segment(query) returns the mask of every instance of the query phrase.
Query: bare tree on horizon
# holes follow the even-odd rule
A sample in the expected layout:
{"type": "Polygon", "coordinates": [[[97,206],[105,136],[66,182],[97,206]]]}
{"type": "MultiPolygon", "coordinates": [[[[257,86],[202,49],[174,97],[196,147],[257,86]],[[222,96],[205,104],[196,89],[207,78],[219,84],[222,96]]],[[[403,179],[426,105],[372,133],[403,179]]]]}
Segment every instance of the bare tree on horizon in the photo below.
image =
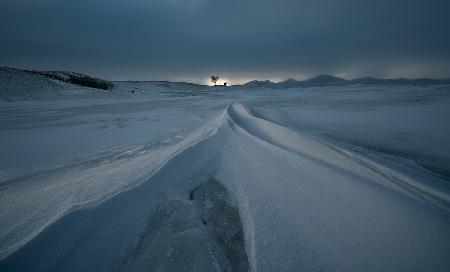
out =
{"type": "Polygon", "coordinates": [[[219,78],[219,76],[213,75],[210,77],[211,82],[215,84],[213,85],[216,86],[216,84],[219,78]]]}

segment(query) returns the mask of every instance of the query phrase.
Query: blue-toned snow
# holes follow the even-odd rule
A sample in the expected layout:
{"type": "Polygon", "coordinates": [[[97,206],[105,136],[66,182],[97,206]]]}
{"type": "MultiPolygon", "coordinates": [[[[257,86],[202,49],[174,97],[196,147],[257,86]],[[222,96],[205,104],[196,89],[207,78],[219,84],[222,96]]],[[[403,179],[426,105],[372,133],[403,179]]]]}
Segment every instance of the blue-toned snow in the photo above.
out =
{"type": "MultiPolygon", "coordinates": [[[[0,271],[116,271],[134,251],[152,219],[154,209],[165,201],[187,201],[190,190],[213,178],[225,186],[239,212],[244,232],[248,261],[252,271],[450,271],[450,139],[450,86],[348,86],[278,90],[250,88],[200,89],[190,86],[173,84],[118,82],[112,92],[53,85],[40,95],[29,96],[30,85],[24,94],[19,93],[23,84],[33,84],[33,79],[16,86],[17,94],[0,102],[0,271]]],[[[185,245],[196,251],[198,228],[184,233],[185,245]]],[[[174,239],[161,235],[160,239],[169,249],[174,239]]],[[[216,271],[214,267],[206,269],[198,257],[199,271],[216,271]]],[[[174,266],[183,271],[183,262],[174,266]]],[[[159,267],[141,267],[153,271],[159,267]]]]}

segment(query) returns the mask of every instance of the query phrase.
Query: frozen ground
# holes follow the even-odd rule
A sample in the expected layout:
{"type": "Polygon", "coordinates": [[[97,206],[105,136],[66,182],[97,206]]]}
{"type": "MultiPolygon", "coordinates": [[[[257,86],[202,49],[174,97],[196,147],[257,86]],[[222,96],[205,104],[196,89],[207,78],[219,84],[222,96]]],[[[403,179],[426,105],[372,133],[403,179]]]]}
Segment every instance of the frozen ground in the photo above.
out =
{"type": "Polygon", "coordinates": [[[450,271],[450,95],[450,85],[418,86],[401,86],[363,85],[296,88],[279,90],[267,88],[206,88],[198,85],[160,82],[116,82],[112,91],[95,90],[28,75],[2,71],[0,109],[0,271],[186,271],[243,271],[248,267],[253,271],[450,271]]]}

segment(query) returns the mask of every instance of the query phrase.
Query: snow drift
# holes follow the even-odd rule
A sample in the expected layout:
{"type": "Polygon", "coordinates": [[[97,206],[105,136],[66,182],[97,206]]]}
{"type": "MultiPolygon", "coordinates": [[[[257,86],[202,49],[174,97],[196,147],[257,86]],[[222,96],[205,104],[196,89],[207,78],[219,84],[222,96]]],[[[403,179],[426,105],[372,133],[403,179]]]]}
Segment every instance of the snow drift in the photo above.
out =
{"type": "Polygon", "coordinates": [[[130,271],[153,270],[314,271],[324,270],[341,271],[449,271],[450,261],[450,186],[448,182],[450,151],[448,119],[450,100],[449,85],[410,86],[366,84],[362,82],[349,86],[335,83],[337,78],[319,77],[311,86],[275,90],[263,83],[255,82],[255,89],[237,87],[213,90],[194,84],[160,82],[114,82],[114,90],[106,92],[67,83],[41,75],[10,69],[1,69],[0,74],[0,193],[0,271],[130,271]]]}
{"type": "MultiPolygon", "coordinates": [[[[161,236],[146,236],[146,229],[158,222],[160,205],[181,208],[183,222],[194,222],[195,212],[178,203],[185,203],[193,189],[211,179],[215,179],[225,187],[238,209],[244,235],[246,253],[251,271],[387,271],[447,271],[450,267],[450,201],[448,184],[442,179],[406,166],[399,166],[374,154],[366,155],[255,116],[250,109],[238,103],[230,105],[215,118],[178,143],[153,149],[136,149],[124,151],[125,156],[99,163],[88,163],[79,168],[52,172],[25,180],[13,181],[1,188],[0,202],[2,219],[0,242],[3,261],[0,266],[4,271],[110,271],[133,265],[133,260],[142,260],[142,244],[159,238],[169,241],[174,239],[163,228],[158,230],[161,236]]],[[[188,237],[181,243],[171,243],[172,251],[177,251],[179,246],[191,249],[193,254],[201,252],[206,248],[195,249],[199,241],[188,237]]],[[[169,267],[182,269],[183,263],[164,263],[169,267]]],[[[201,269],[205,263],[200,259],[193,267],[201,269]]],[[[146,266],[149,262],[136,261],[149,270],[157,268],[146,266]]],[[[221,264],[229,262],[228,258],[222,258],[221,264]]]]}

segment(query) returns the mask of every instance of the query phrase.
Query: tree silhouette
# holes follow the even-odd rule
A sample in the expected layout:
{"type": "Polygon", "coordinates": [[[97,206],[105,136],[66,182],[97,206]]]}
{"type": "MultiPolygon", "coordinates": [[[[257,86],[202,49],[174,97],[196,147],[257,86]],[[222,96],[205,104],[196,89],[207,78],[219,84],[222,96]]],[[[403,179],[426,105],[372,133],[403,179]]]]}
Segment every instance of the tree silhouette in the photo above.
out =
{"type": "Polygon", "coordinates": [[[212,75],[210,78],[211,82],[215,84],[214,85],[215,87],[217,82],[219,78],[219,77],[215,75],[212,75]]]}

